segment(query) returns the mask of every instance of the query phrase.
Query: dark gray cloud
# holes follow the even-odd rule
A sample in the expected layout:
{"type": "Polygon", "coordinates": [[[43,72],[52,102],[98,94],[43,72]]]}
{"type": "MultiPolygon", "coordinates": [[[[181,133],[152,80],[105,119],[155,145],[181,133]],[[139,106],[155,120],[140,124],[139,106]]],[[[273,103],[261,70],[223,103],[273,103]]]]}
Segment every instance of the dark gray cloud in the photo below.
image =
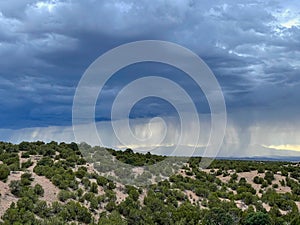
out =
{"type": "MultiPolygon", "coordinates": [[[[153,1],[99,1],[59,0],[39,1],[35,0],[11,1],[0,1],[0,83],[2,128],[22,128],[30,126],[70,125],[72,101],[76,86],[84,71],[93,60],[106,51],[121,44],[131,41],[147,39],[158,39],[172,41],[188,48],[197,53],[209,66],[216,75],[224,92],[229,113],[244,112],[244,118],[249,114],[260,114],[252,119],[267,117],[270,112],[275,120],[289,120],[279,111],[283,108],[296,118],[299,114],[300,78],[300,7],[298,1],[281,2],[273,1],[153,1]]],[[[115,89],[112,85],[107,87],[108,92],[115,89]]],[[[239,119],[244,120],[242,115],[239,119]]]]}

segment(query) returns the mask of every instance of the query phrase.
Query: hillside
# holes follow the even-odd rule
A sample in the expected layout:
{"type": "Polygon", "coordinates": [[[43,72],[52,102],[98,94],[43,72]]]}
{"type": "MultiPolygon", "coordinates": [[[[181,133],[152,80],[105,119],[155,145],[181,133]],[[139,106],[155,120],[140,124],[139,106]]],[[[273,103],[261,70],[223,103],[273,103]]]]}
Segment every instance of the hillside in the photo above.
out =
{"type": "MultiPolygon", "coordinates": [[[[239,160],[216,160],[206,169],[199,168],[200,157],[190,158],[187,164],[169,178],[145,187],[126,185],[108,179],[101,174],[89,163],[84,159],[76,144],[35,142],[33,143],[23,142],[18,145],[0,142],[0,224],[115,224],[209,224],[244,224],[248,225],[261,224],[300,224],[299,212],[300,208],[300,168],[298,163],[284,162],[267,162],[239,160]]],[[[166,157],[147,154],[137,154],[130,150],[120,151],[109,149],[110,153],[117,159],[125,163],[137,166],[157,163],[166,157]]]]}

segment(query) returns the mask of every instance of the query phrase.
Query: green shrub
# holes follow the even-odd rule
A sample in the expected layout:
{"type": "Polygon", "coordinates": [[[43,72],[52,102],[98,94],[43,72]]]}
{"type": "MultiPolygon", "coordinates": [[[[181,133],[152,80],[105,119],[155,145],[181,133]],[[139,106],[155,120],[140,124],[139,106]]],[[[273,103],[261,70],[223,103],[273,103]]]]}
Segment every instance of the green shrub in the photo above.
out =
{"type": "Polygon", "coordinates": [[[37,195],[42,196],[44,195],[44,191],[43,187],[39,184],[36,184],[34,187],[34,191],[37,195]]]}
{"type": "Polygon", "coordinates": [[[262,184],[264,181],[265,180],[261,177],[256,176],[253,178],[253,182],[256,184],[262,184]]]}
{"type": "Polygon", "coordinates": [[[0,164],[0,180],[6,180],[8,176],[10,173],[9,167],[5,164],[0,164]]]}
{"type": "Polygon", "coordinates": [[[261,212],[256,212],[248,214],[246,218],[245,219],[243,224],[248,225],[272,225],[271,220],[268,214],[261,212]]]}

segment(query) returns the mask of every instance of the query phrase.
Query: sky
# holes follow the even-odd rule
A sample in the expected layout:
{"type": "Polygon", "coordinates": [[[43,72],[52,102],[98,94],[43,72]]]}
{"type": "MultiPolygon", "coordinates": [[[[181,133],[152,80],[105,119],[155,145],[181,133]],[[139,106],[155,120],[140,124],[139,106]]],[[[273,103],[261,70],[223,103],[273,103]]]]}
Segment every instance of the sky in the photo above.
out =
{"type": "MultiPolygon", "coordinates": [[[[233,156],[282,155],[300,155],[300,2],[296,0],[282,1],[217,1],[143,0],[135,1],[55,0],[47,1],[25,0],[1,0],[0,8],[0,139],[4,141],[19,142],[24,140],[67,141],[75,140],[72,129],[72,105],[76,88],[84,72],[93,61],[102,54],[119,45],[134,41],[147,40],[160,40],[173,42],[192,50],[209,66],[219,83],[224,95],[227,112],[227,127],[220,155],[233,156]]],[[[138,147],[134,142],[125,146],[120,143],[111,135],[110,114],[113,100],[124,85],[144,74],[149,75],[162,73],[167,79],[171,77],[182,86],[186,88],[196,102],[198,113],[202,116],[205,131],[209,107],[201,90],[177,70],[164,65],[146,63],[142,65],[133,65],[120,71],[110,79],[98,100],[96,108],[96,121],[107,146],[119,148],[138,147]]],[[[178,136],[178,124],[173,117],[177,116],[174,107],[160,99],[145,99],[133,107],[130,117],[134,132],[146,136],[150,118],[154,116],[166,117],[166,122],[156,121],[152,123],[153,132],[160,136],[166,124],[170,127],[168,135],[160,146],[166,148],[173,146],[178,136]]],[[[190,144],[189,135],[185,134],[183,143],[187,148],[190,144]]],[[[198,148],[205,144],[203,140],[198,148]]],[[[150,142],[145,145],[151,146],[150,142]]]]}

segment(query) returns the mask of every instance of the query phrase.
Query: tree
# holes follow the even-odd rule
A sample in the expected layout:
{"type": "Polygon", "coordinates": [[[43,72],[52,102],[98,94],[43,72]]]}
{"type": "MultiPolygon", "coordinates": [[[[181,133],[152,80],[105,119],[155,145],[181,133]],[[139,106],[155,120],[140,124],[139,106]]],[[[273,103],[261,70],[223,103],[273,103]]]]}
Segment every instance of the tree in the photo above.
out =
{"type": "Polygon", "coordinates": [[[96,183],[92,182],[90,188],[90,192],[97,194],[98,192],[98,185],[96,183]]]}
{"type": "Polygon", "coordinates": [[[90,202],[90,209],[93,210],[98,209],[98,204],[99,206],[98,200],[96,198],[92,198],[90,202]]]}
{"type": "Polygon", "coordinates": [[[50,210],[48,209],[46,201],[38,201],[36,205],[35,206],[34,211],[38,216],[43,218],[49,216],[49,214],[50,210]]]}
{"type": "Polygon", "coordinates": [[[105,207],[106,210],[110,212],[113,211],[116,207],[116,205],[114,201],[110,201],[110,203],[109,201],[105,207]]]}
{"type": "Polygon", "coordinates": [[[87,172],[87,169],[84,167],[79,167],[77,171],[75,172],[75,176],[81,179],[85,176],[86,176],[87,172]]]}
{"type": "Polygon", "coordinates": [[[33,161],[32,163],[31,159],[30,159],[26,161],[21,164],[21,168],[23,169],[28,168],[33,165],[33,161]]]}
{"type": "Polygon", "coordinates": [[[112,211],[110,215],[108,216],[104,215],[106,216],[100,217],[98,224],[99,225],[127,225],[127,222],[123,219],[122,218],[120,214],[116,211],[112,211]]]}
{"type": "Polygon", "coordinates": [[[76,203],[73,201],[71,201],[66,204],[67,216],[68,220],[77,220],[80,222],[86,223],[90,223],[92,218],[91,217],[91,213],[85,207],[80,205],[78,202],[76,203]]]}
{"type": "Polygon", "coordinates": [[[264,179],[269,183],[267,184],[272,184],[272,182],[275,178],[274,177],[274,173],[271,171],[267,171],[265,174],[265,175],[264,179]]]}
{"type": "Polygon", "coordinates": [[[31,144],[28,142],[24,142],[24,141],[20,143],[19,146],[19,150],[22,151],[27,151],[31,148],[31,144]]]}
{"type": "Polygon", "coordinates": [[[22,197],[17,203],[18,208],[24,208],[25,210],[29,210],[29,211],[33,209],[34,205],[34,202],[30,198],[26,196],[27,197],[22,197]]]}
{"type": "Polygon", "coordinates": [[[58,199],[63,202],[64,202],[70,198],[71,198],[72,193],[68,191],[64,190],[61,190],[58,194],[58,199]]]}
{"type": "Polygon", "coordinates": [[[22,188],[21,186],[21,182],[18,180],[12,180],[9,185],[10,189],[11,189],[11,193],[18,197],[20,197],[20,193],[22,188]]]}
{"type": "Polygon", "coordinates": [[[43,187],[39,184],[36,184],[34,187],[34,191],[37,195],[42,196],[44,196],[44,191],[43,187]]]}
{"type": "Polygon", "coordinates": [[[204,224],[205,225],[232,225],[234,221],[233,220],[232,218],[224,209],[220,208],[212,208],[212,209],[208,211],[205,215],[203,220],[204,224]]]}
{"type": "Polygon", "coordinates": [[[254,183],[257,184],[262,184],[264,181],[264,179],[260,177],[256,176],[255,176],[253,180],[254,183]]]}
{"type": "Polygon", "coordinates": [[[207,198],[209,195],[209,190],[206,188],[196,188],[195,191],[196,195],[203,198],[207,198]]]}
{"type": "Polygon", "coordinates": [[[0,164],[0,180],[6,180],[8,176],[10,173],[10,171],[7,165],[5,164],[0,164]]]}
{"type": "Polygon", "coordinates": [[[126,187],[126,191],[131,198],[135,201],[137,201],[139,197],[139,193],[137,189],[135,187],[127,185],[126,187]]]}
{"type": "Polygon", "coordinates": [[[33,180],[32,175],[29,173],[25,173],[21,175],[21,185],[24,186],[29,186],[33,180]]]}
{"type": "Polygon", "coordinates": [[[290,225],[299,225],[300,223],[300,216],[299,215],[297,216],[291,221],[290,225]]]}
{"type": "Polygon", "coordinates": [[[101,186],[104,186],[109,182],[108,179],[102,176],[98,176],[97,179],[97,184],[101,186]]]}
{"type": "Polygon", "coordinates": [[[238,177],[237,173],[233,173],[231,176],[232,180],[236,181],[238,178],[238,177]]]}
{"type": "Polygon", "coordinates": [[[244,224],[247,225],[271,225],[271,220],[268,214],[261,212],[254,212],[249,214],[248,214],[245,219],[244,224]]]}
{"type": "MultiPolygon", "coordinates": [[[[190,222],[189,224],[197,224],[200,220],[202,216],[200,212],[200,211],[199,207],[193,205],[189,202],[185,202],[176,209],[176,211],[174,210],[172,217],[174,220],[175,221],[179,221],[182,219],[184,219],[190,222]],[[193,223],[192,222],[191,220],[193,220],[193,223]]],[[[172,207],[168,207],[167,211],[172,211],[172,207]]]]}

